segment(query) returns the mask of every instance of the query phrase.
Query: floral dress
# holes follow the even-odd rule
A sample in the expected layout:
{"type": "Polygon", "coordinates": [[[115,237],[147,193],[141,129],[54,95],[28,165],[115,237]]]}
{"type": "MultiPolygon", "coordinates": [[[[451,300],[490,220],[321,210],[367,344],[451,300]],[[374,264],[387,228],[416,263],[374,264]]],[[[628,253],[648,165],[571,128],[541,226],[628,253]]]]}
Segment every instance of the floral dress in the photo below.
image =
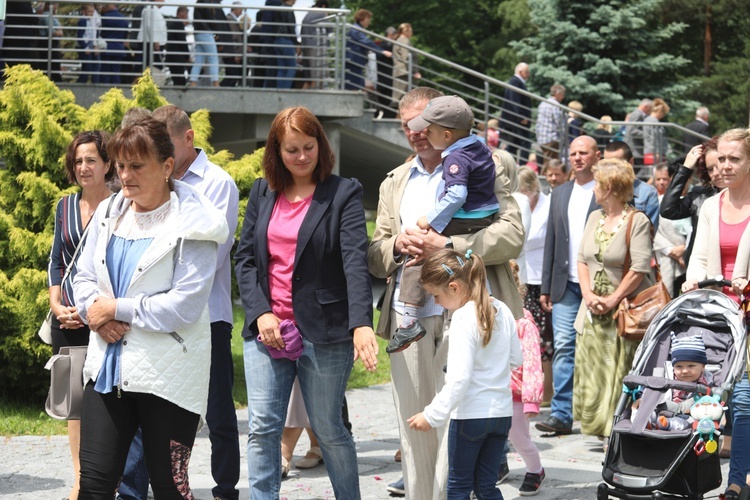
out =
{"type": "MultiPolygon", "coordinates": [[[[613,309],[607,313],[600,315],[587,314],[582,331],[576,341],[573,396],[573,418],[580,421],[582,433],[587,435],[610,436],[614,413],[622,392],[622,379],[630,371],[638,343],[623,339],[617,335],[613,309]]],[[[604,296],[612,294],[616,288],[603,269],[594,274],[593,292],[597,295],[604,296]]],[[[595,257],[601,263],[604,254],[617,232],[596,231],[594,235],[598,251],[595,257]]]]}

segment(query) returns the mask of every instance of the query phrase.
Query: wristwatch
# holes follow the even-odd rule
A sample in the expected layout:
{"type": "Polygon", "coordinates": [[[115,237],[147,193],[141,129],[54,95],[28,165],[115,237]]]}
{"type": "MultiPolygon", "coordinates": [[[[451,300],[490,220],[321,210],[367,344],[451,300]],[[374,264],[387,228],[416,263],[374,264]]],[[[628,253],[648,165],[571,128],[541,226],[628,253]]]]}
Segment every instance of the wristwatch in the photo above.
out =
{"type": "Polygon", "coordinates": [[[453,241],[451,237],[447,237],[446,240],[445,244],[445,248],[452,249],[454,248],[453,241]]]}

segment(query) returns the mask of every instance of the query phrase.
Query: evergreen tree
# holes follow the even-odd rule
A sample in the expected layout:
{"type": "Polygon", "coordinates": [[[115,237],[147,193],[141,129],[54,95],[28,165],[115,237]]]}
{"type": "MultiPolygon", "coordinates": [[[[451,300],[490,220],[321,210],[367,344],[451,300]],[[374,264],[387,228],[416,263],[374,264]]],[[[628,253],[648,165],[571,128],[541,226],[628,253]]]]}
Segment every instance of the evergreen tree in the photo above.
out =
{"type": "Polygon", "coordinates": [[[562,83],[567,89],[567,98],[581,100],[588,114],[599,116],[606,114],[621,116],[630,109],[634,102],[644,97],[662,97],[674,105],[694,82],[679,78],[680,71],[690,62],[680,55],[665,53],[664,48],[684,31],[686,24],[680,22],[662,23],[656,15],[662,0],[528,0],[532,24],[539,28],[536,34],[511,44],[531,66],[533,76],[529,84],[533,91],[545,95],[552,83],[562,83]]]}
{"type": "MultiPolygon", "coordinates": [[[[126,99],[120,89],[111,89],[87,110],[75,103],[74,95],[69,91],[61,91],[42,72],[33,70],[27,65],[19,65],[5,70],[5,84],[0,93],[0,155],[6,164],[0,168],[0,366],[0,397],[40,400],[40,408],[49,384],[49,375],[43,368],[52,351],[36,337],[36,333],[49,308],[46,271],[54,227],[55,205],[60,198],[78,190],[68,184],[63,163],[65,149],[76,133],[84,130],[101,129],[114,133],[127,109],[136,106],[153,109],[166,103],[147,71],[133,88],[133,99],[126,99]]],[[[212,131],[208,111],[200,110],[191,115],[196,145],[205,149],[210,159],[228,170],[244,193],[261,173],[262,150],[235,160],[228,151],[214,152],[208,141],[212,131]]],[[[244,212],[244,203],[240,210],[240,228],[244,212]]]]}

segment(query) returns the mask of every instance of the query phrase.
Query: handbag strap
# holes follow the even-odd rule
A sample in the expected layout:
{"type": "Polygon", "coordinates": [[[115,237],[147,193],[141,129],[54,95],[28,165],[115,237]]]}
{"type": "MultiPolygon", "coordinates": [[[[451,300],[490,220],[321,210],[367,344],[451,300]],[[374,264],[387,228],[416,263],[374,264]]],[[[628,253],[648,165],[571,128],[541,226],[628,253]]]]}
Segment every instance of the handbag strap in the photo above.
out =
{"type": "MultiPolygon", "coordinates": [[[[636,213],[643,213],[642,211],[635,209],[629,216],[626,232],[626,255],[624,263],[622,278],[624,279],[629,270],[631,262],[630,249],[632,226],[632,221],[636,213]]],[[[652,252],[652,258],[656,268],[656,282],[661,281],[660,267],[657,258],[654,257],[652,252]]],[[[654,229],[653,224],[650,223],[650,230],[652,242],[652,247],[653,245],[654,229]]]]}
{"type": "MultiPolygon", "coordinates": [[[[88,222],[81,237],[77,246],[76,247],[70,262],[67,266],[61,282],[61,286],[63,285],[70,274],[73,266],[75,263],[78,255],[85,241],[89,231],[93,217],[88,221],[88,222]]],[[[112,194],[106,211],[106,217],[109,218],[110,212],[115,198],[115,194],[112,194]]]]}

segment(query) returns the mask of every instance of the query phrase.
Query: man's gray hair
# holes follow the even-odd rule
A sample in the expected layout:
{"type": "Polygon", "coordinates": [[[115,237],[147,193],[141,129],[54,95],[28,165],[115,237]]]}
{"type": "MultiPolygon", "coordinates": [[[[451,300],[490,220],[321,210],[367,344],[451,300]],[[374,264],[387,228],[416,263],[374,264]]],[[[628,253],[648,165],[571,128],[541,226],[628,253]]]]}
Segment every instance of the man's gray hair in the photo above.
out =
{"type": "Polygon", "coordinates": [[[649,98],[645,98],[643,99],[642,99],[639,105],[640,106],[649,106],[649,107],[653,105],[653,100],[649,98]]]}
{"type": "Polygon", "coordinates": [[[423,100],[431,100],[434,98],[445,95],[442,92],[436,89],[428,87],[416,87],[404,95],[399,102],[399,110],[410,108],[416,103],[423,100]]]}
{"type": "Polygon", "coordinates": [[[556,83],[551,86],[550,91],[550,95],[554,96],[566,90],[564,86],[556,83]]]}
{"type": "Polygon", "coordinates": [[[706,106],[702,106],[696,109],[696,117],[708,121],[710,114],[709,110],[706,106]]]}

